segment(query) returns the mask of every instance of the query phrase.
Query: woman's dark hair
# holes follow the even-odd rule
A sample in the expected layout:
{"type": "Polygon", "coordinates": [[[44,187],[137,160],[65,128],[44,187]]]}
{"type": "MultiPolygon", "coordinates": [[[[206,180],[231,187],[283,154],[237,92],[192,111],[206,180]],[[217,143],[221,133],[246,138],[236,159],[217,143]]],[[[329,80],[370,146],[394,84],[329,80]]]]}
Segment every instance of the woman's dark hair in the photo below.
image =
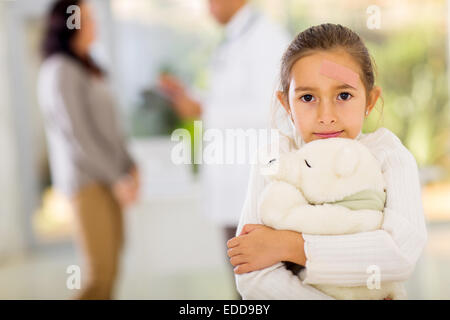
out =
{"type": "Polygon", "coordinates": [[[55,54],[63,54],[67,55],[81,63],[88,71],[96,75],[101,76],[104,74],[103,70],[93,61],[91,57],[79,57],[74,51],[71,44],[79,29],[74,28],[72,29],[67,27],[67,21],[71,14],[67,12],[67,8],[71,6],[78,6],[85,0],[58,0],[53,3],[48,15],[45,28],[45,32],[42,44],[42,52],[45,59],[55,54]]]}

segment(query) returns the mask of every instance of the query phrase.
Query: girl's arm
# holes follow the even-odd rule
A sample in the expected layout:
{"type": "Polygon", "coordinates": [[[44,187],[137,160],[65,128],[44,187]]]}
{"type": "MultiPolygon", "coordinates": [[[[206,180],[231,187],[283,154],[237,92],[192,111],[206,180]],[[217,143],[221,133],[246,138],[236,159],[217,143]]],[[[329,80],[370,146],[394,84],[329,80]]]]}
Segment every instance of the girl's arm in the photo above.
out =
{"type": "MultiPolygon", "coordinates": [[[[308,285],[306,285],[280,262],[273,264],[277,259],[281,260],[285,253],[282,249],[277,258],[273,261],[270,253],[262,256],[264,261],[259,261],[260,265],[255,265],[258,270],[241,274],[236,274],[236,280],[237,288],[243,299],[333,299],[318,290],[308,285]],[[264,264],[271,266],[264,268],[264,264]]],[[[237,234],[240,234],[245,224],[262,224],[261,220],[257,215],[257,197],[264,186],[264,180],[257,170],[257,165],[253,165],[251,171],[249,185],[246,198],[238,228],[237,234]]],[[[284,243],[292,243],[293,238],[298,244],[299,238],[296,241],[293,236],[301,235],[291,231],[287,231],[289,234],[286,238],[286,231],[284,231],[271,230],[273,235],[269,239],[265,238],[266,244],[277,246],[273,239],[277,239],[284,243]]],[[[251,227],[243,232],[249,232],[245,236],[257,237],[261,230],[267,234],[269,228],[261,226],[256,228],[251,227]]],[[[294,253],[294,255],[301,256],[294,245],[294,249],[286,250],[286,254],[294,253]]],[[[244,263],[240,267],[244,267],[244,263]]]]}
{"type": "Polygon", "coordinates": [[[338,285],[365,285],[368,278],[374,270],[379,270],[382,281],[404,281],[410,277],[425,245],[427,237],[417,165],[414,158],[395,135],[386,129],[382,129],[381,141],[377,136],[378,141],[369,143],[369,147],[382,164],[382,168],[387,187],[387,200],[384,212],[384,219],[381,230],[340,236],[302,235],[305,240],[306,272],[305,283],[314,284],[324,283],[338,285]]]}
{"type": "Polygon", "coordinates": [[[380,129],[371,139],[364,141],[382,165],[383,174],[387,184],[387,199],[384,214],[384,219],[381,230],[338,236],[325,236],[302,234],[305,240],[306,272],[305,283],[314,284],[355,285],[365,285],[368,278],[374,270],[379,270],[382,281],[403,281],[409,278],[426,243],[427,235],[421,198],[421,192],[416,161],[409,151],[404,147],[396,136],[386,129],[380,129]]]}
{"type": "MultiPolygon", "coordinates": [[[[384,220],[381,230],[347,235],[326,236],[302,234],[305,243],[293,242],[291,237],[279,238],[289,250],[281,255],[288,261],[301,264],[303,253],[306,258],[306,277],[303,284],[322,284],[364,286],[375,270],[379,270],[381,281],[402,281],[408,279],[426,243],[427,235],[421,198],[421,192],[416,161],[410,153],[392,133],[385,129],[380,131],[381,135],[374,136],[374,140],[367,145],[382,164],[382,169],[387,185],[387,201],[384,213],[384,220]]],[[[244,209],[238,235],[244,223],[262,223],[254,212],[250,219],[242,221],[245,212],[253,210],[244,209]]],[[[258,269],[262,267],[256,263],[243,267],[247,273],[258,269]]],[[[248,245],[250,238],[253,234],[249,233],[249,237],[243,244],[248,245]]]]}

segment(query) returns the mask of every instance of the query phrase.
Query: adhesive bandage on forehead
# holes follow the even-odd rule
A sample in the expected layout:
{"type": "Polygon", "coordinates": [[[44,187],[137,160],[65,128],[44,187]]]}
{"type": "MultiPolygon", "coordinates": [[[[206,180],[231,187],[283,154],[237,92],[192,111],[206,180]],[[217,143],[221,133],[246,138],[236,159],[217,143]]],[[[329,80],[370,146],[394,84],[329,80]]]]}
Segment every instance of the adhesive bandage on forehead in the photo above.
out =
{"type": "Polygon", "coordinates": [[[333,62],[329,60],[323,59],[319,73],[328,77],[342,82],[356,89],[357,87],[359,76],[358,74],[349,68],[339,64],[333,62]]]}

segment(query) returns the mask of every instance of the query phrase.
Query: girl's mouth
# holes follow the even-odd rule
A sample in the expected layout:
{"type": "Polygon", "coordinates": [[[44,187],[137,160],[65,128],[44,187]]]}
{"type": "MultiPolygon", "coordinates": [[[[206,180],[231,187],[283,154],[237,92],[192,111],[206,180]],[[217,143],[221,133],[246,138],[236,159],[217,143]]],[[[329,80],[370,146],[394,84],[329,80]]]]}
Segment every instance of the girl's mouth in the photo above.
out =
{"type": "Polygon", "coordinates": [[[328,138],[337,137],[345,130],[340,130],[342,131],[332,132],[327,132],[315,133],[313,134],[321,138],[328,138]]]}

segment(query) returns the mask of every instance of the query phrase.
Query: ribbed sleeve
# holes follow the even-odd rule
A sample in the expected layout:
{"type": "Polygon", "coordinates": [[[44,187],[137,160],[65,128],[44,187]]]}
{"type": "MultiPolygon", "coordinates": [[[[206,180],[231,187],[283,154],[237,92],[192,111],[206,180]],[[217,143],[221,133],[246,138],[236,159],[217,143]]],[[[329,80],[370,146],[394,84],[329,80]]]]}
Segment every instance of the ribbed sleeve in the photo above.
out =
{"type": "Polygon", "coordinates": [[[325,283],[339,285],[365,285],[368,277],[367,268],[373,265],[377,266],[380,271],[381,281],[404,281],[410,276],[419,257],[425,245],[427,235],[421,198],[421,192],[417,165],[414,158],[393,133],[384,128],[361,139],[362,143],[369,147],[382,166],[383,175],[386,182],[387,197],[382,228],[377,231],[338,236],[320,236],[303,234],[305,241],[305,251],[307,258],[305,283],[312,284],[325,283]]]}

